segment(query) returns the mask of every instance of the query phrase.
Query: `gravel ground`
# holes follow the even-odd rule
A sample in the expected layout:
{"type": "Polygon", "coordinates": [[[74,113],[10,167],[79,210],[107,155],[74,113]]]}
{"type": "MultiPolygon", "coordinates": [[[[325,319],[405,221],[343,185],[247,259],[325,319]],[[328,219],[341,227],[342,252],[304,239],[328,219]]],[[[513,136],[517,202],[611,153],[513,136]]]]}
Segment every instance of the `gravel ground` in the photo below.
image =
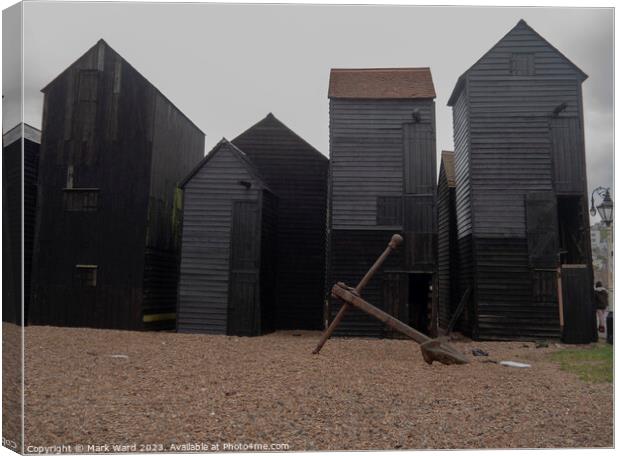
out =
{"type": "Polygon", "coordinates": [[[536,348],[532,342],[453,342],[458,349],[470,353],[473,346],[490,352],[489,358],[473,358],[470,364],[462,366],[426,365],[415,342],[402,340],[331,339],[318,357],[310,354],[319,337],[319,332],[280,332],[256,338],[43,327],[26,328],[26,445],[44,446],[90,444],[137,444],[139,449],[187,450],[193,448],[172,446],[193,443],[223,444],[287,444],[289,450],[414,449],[540,447],[611,447],[613,443],[613,384],[587,384],[549,360],[548,353],[562,348],[552,344],[547,348],[536,348]],[[486,359],[530,362],[530,369],[511,368],[481,361],[486,359]]]}

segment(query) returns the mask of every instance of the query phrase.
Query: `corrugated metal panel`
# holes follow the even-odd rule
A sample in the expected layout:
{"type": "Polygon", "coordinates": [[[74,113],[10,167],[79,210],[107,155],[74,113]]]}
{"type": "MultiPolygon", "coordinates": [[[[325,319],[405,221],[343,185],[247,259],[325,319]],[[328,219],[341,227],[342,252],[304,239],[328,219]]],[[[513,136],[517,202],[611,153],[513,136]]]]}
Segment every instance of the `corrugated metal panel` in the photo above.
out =
{"type": "Polygon", "coordinates": [[[278,196],[277,257],[277,275],[275,295],[276,329],[320,329],[322,325],[325,252],[325,229],[326,219],[328,159],[293,132],[274,116],[270,114],[232,141],[254,162],[270,189],[278,196]]]}
{"type": "Polygon", "coordinates": [[[229,265],[233,201],[257,201],[261,190],[261,184],[250,174],[245,166],[229,148],[233,146],[220,143],[218,152],[184,185],[184,211],[182,233],[182,253],[178,296],[177,329],[182,332],[199,332],[219,334],[226,334],[227,322],[229,279],[229,265]],[[252,182],[252,187],[248,189],[238,181],[252,182]]]}

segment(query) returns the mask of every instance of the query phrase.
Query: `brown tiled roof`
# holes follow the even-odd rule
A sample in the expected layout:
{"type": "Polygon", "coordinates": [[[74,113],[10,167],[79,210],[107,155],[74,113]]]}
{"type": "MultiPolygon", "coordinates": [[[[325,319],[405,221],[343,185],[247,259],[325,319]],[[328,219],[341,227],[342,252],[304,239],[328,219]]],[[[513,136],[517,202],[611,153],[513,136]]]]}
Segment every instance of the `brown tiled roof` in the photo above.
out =
{"type": "Polygon", "coordinates": [[[441,158],[448,185],[448,187],[455,187],[456,185],[455,177],[454,158],[454,152],[450,151],[442,151],[441,158]]]}
{"type": "Polygon", "coordinates": [[[381,69],[332,69],[330,75],[329,92],[328,97],[333,98],[391,99],[427,99],[436,97],[430,68],[385,68],[381,69]]]}

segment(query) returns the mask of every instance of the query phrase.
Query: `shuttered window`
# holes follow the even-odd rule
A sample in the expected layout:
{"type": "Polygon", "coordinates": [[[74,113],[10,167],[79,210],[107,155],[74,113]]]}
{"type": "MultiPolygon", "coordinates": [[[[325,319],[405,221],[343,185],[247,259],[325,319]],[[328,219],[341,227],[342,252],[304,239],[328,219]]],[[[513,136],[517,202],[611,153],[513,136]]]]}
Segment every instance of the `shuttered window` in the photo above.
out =
{"type": "Polygon", "coordinates": [[[517,76],[531,76],[535,74],[534,59],[534,54],[530,53],[514,53],[511,57],[511,74],[517,76]]]}
{"type": "Polygon", "coordinates": [[[65,188],[63,196],[63,206],[65,211],[74,212],[94,212],[98,210],[98,203],[99,189],[71,188],[65,188]]]}
{"type": "Polygon", "coordinates": [[[85,265],[79,264],[75,266],[74,279],[77,287],[96,287],[97,283],[97,279],[98,265],[85,265]]]}
{"type": "Polygon", "coordinates": [[[435,137],[431,125],[415,123],[413,124],[404,124],[403,128],[405,179],[405,193],[418,194],[431,194],[435,192],[436,172],[435,143],[435,137]]]}

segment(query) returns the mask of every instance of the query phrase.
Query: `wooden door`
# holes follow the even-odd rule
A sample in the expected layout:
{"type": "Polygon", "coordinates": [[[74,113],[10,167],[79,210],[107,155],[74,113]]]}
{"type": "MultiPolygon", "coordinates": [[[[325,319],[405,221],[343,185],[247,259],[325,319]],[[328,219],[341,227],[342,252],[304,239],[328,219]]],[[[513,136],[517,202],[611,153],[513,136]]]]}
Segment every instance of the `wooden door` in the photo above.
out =
{"type": "Polygon", "coordinates": [[[575,344],[585,344],[594,341],[595,312],[592,300],[593,291],[591,287],[590,271],[587,265],[562,265],[561,271],[562,277],[562,299],[563,305],[564,327],[562,338],[563,342],[575,344]]]}
{"type": "Polygon", "coordinates": [[[574,117],[558,117],[550,120],[550,127],[553,170],[553,174],[555,189],[557,193],[582,193],[584,190],[585,175],[583,149],[581,138],[581,132],[578,118],[574,117]]]}
{"type": "Polygon", "coordinates": [[[403,125],[404,159],[404,165],[405,193],[410,194],[433,194],[435,191],[436,175],[436,163],[435,140],[432,126],[427,124],[413,123],[403,125]]]}
{"type": "Polygon", "coordinates": [[[532,268],[547,268],[552,269],[556,268],[559,261],[558,211],[557,206],[556,197],[553,192],[533,192],[526,195],[526,214],[528,249],[529,263],[532,268]]]}
{"type": "MultiPolygon", "coordinates": [[[[407,324],[409,320],[408,279],[407,273],[386,272],[383,276],[383,291],[385,307],[385,311],[389,314],[407,324]]],[[[391,338],[405,338],[402,334],[385,326],[385,336],[391,338]]]]}
{"type": "Polygon", "coordinates": [[[233,211],[231,237],[230,275],[227,326],[227,335],[251,336],[260,334],[260,305],[258,279],[259,281],[260,228],[259,207],[257,201],[238,201],[233,203],[233,211]]]}
{"type": "Polygon", "coordinates": [[[435,244],[436,240],[434,195],[405,195],[404,200],[404,213],[405,215],[404,224],[406,268],[410,270],[426,270],[431,271],[434,269],[435,257],[435,244]]]}

